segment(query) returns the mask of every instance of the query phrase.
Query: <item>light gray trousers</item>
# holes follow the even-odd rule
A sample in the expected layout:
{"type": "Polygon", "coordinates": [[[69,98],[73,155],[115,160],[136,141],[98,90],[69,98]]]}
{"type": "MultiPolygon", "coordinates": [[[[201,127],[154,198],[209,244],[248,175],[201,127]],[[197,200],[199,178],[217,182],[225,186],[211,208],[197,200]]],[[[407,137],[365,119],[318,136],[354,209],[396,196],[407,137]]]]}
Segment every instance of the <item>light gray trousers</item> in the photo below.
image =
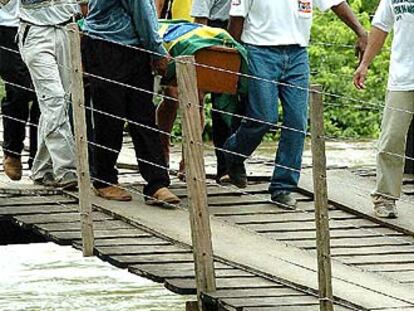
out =
{"type": "Polygon", "coordinates": [[[41,113],[38,132],[38,149],[32,168],[32,180],[41,179],[47,173],[51,172],[56,180],[61,179],[65,173],[76,170],[74,140],[70,125],[68,111],[70,100],[70,58],[69,39],[67,31],[58,27],[48,27],[31,26],[27,32],[28,24],[22,23],[19,30],[19,45],[22,57],[28,68],[37,94],[41,113]]]}
{"type": "Polygon", "coordinates": [[[412,121],[414,112],[414,91],[403,91],[399,92],[391,91],[387,95],[386,103],[381,128],[381,133],[378,145],[377,164],[377,184],[373,194],[375,196],[397,199],[400,197],[404,170],[405,158],[405,153],[407,137],[410,125],[412,121]]]}

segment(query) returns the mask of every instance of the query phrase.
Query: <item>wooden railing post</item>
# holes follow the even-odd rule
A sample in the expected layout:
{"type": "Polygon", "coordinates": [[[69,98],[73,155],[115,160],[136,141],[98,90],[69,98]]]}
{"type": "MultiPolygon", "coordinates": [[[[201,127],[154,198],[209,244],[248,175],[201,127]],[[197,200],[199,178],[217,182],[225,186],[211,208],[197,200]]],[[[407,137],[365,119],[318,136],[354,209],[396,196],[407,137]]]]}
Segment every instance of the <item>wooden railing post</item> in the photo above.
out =
{"type": "Polygon", "coordinates": [[[328,201],[325,145],[324,114],[324,110],[322,94],[322,88],[319,86],[312,86],[310,96],[310,115],[312,142],[311,141],[312,151],[313,173],[315,213],[317,244],[318,266],[320,301],[320,311],[330,311],[334,310],[333,303],[332,273],[330,250],[330,235],[329,224],[328,201]]]}
{"type": "Polygon", "coordinates": [[[178,58],[176,62],[177,77],[179,100],[182,120],[184,155],[186,166],[186,177],[188,193],[188,198],[194,257],[199,309],[202,310],[201,293],[215,291],[216,287],[214,266],[210,222],[209,218],[207,198],[206,177],[204,161],[202,134],[196,71],[194,63],[195,61],[194,57],[186,56],[178,58]]]}
{"type": "Polygon", "coordinates": [[[79,205],[81,226],[81,230],[83,246],[83,256],[92,256],[94,248],[94,238],[92,212],[92,208],[90,194],[90,186],[91,188],[90,178],[88,152],[88,146],[86,124],[85,103],[81,54],[80,35],[78,25],[74,23],[67,26],[70,39],[71,65],[71,91],[73,112],[75,139],[77,162],[77,167],[79,194],[79,205]]]}

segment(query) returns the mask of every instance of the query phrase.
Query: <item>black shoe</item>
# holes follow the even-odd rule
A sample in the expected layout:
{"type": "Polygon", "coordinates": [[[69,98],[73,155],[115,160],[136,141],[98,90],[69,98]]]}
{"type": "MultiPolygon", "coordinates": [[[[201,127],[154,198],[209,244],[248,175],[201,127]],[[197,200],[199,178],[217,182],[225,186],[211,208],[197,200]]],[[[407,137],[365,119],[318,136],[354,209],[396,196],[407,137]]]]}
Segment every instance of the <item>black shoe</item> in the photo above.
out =
{"type": "Polygon", "coordinates": [[[74,189],[77,187],[78,183],[78,179],[77,175],[73,172],[70,171],[70,172],[65,173],[63,177],[59,180],[55,182],[54,186],[58,188],[69,189],[74,189]]]}
{"type": "Polygon", "coordinates": [[[33,181],[35,185],[39,185],[49,187],[55,186],[56,182],[52,173],[48,172],[42,178],[33,180],[33,181]]]}
{"type": "Polygon", "coordinates": [[[296,209],[297,205],[297,201],[296,200],[292,195],[291,193],[287,193],[281,192],[283,193],[278,193],[274,195],[272,195],[271,200],[275,203],[282,208],[287,209],[296,209]]]}
{"type": "Polygon", "coordinates": [[[234,164],[229,168],[229,172],[228,175],[223,176],[220,180],[220,184],[221,184],[225,185],[226,183],[229,184],[229,183],[239,188],[246,188],[247,186],[247,177],[246,170],[243,162],[240,164],[234,164]]]}

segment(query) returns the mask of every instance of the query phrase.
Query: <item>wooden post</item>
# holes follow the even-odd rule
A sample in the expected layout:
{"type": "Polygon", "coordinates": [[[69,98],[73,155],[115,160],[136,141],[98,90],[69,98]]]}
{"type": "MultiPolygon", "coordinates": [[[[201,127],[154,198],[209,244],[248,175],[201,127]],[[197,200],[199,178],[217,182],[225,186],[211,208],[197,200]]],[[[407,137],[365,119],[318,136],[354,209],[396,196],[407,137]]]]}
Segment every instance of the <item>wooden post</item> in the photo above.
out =
{"type": "Polygon", "coordinates": [[[90,194],[90,189],[91,185],[90,178],[88,152],[88,146],[86,124],[85,106],[84,91],[81,56],[80,35],[78,25],[74,23],[67,26],[70,39],[71,65],[71,90],[76,148],[79,195],[79,203],[81,226],[81,230],[83,246],[83,256],[93,256],[94,242],[94,238],[92,212],[92,208],[90,194]]]}
{"type": "Polygon", "coordinates": [[[312,86],[310,96],[310,115],[312,142],[311,141],[312,151],[313,173],[315,213],[317,244],[318,264],[319,287],[320,297],[320,311],[330,311],[334,310],[333,303],[332,274],[330,251],[330,236],[329,225],[328,202],[327,184],[326,175],[326,165],[324,119],[324,111],[322,95],[322,88],[319,86],[312,86]]]}
{"type": "Polygon", "coordinates": [[[186,177],[188,193],[188,201],[191,225],[194,257],[199,310],[202,310],[201,293],[215,291],[216,287],[210,224],[207,200],[206,176],[204,162],[203,146],[198,93],[196,69],[194,64],[195,60],[194,57],[184,56],[177,59],[176,64],[179,101],[182,119],[184,157],[186,165],[186,177]]]}

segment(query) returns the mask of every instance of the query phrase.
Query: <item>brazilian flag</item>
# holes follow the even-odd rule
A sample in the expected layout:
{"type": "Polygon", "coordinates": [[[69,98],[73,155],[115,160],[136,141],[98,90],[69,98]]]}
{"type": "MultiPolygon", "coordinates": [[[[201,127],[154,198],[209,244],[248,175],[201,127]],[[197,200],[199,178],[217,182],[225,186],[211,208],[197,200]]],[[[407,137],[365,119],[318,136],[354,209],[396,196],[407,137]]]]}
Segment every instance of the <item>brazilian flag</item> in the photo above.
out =
{"type": "MultiPolygon", "coordinates": [[[[225,30],[218,28],[210,27],[181,20],[161,20],[159,23],[159,33],[164,43],[165,47],[171,56],[175,57],[185,55],[193,55],[198,51],[202,49],[214,46],[221,46],[236,49],[241,56],[242,60],[241,72],[247,73],[247,53],[244,47],[239,43],[225,30]]],[[[217,109],[236,114],[239,110],[237,96],[223,94],[220,96],[216,96],[216,101],[217,109]]],[[[239,93],[246,93],[247,87],[247,79],[241,78],[239,84],[239,93]]],[[[175,71],[174,64],[172,64],[167,75],[167,80],[175,77],[175,71]]],[[[230,126],[232,121],[232,117],[226,114],[221,114],[224,121],[230,126]]]]}

